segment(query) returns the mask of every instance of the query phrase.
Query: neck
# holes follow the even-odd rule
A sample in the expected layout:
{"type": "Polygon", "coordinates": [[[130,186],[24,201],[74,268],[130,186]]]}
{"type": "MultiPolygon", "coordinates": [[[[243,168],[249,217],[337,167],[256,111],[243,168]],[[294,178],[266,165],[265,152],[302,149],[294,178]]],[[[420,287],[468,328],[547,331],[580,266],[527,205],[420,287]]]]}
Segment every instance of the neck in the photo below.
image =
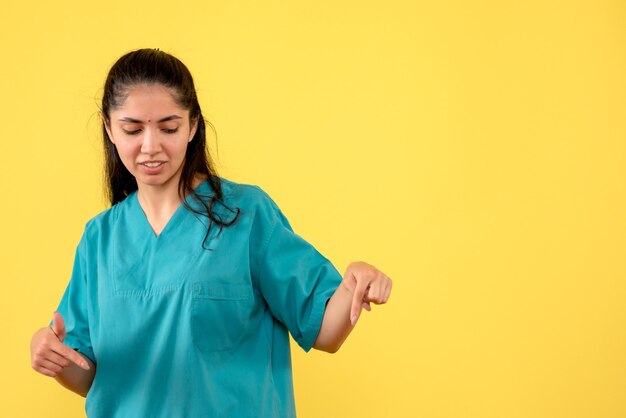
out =
{"type": "MultiPolygon", "coordinates": [[[[145,215],[155,234],[158,236],[181,204],[183,197],[179,196],[178,185],[178,178],[171,185],[167,184],[158,186],[141,185],[138,189],[137,196],[138,201],[145,215]]],[[[197,175],[192,183],[192,188],[195,189],[205,178],[197,175]]]]}
{"type": "Polygon", "coordinates": [[[150,218],[168,218],[176,209],[182,201],[181,197],[178,192],[178,183],[171,182],[174,184],[157,186],[143,185],[138,187],[137,198],[145,214],[150,218]]]}

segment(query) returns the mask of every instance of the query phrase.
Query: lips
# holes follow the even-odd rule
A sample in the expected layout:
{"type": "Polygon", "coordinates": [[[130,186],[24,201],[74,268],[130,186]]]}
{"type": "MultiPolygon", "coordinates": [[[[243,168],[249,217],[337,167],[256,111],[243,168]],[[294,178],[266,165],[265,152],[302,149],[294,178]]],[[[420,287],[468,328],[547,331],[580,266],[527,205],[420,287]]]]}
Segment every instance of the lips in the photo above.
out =
{"type": "Polygon", "coordinates": [[[138,164],[142,167],[141,169],[145,174],[150,175],[157,175],[162,173],[165,169],[165,165],[166,161],[144,161],[138,164]]]}
{"type": "Polygon", "coordinates": [[[146,161],[139,164],[149,168],[156,168],[160,166],[166,162],[163,161],[146,161]]]}

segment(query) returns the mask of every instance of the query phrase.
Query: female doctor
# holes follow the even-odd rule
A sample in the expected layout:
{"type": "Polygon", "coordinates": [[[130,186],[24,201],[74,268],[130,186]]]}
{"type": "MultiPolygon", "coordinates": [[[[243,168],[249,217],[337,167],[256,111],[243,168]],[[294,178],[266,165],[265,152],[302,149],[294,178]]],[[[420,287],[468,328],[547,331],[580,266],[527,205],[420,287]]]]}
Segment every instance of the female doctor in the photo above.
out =
{"type": "Polygon", "coordinates": [[[363,308],[370,310],[370,303],[384,304],[390,296],[392,281],[383,273],[362,261],[350,264],[342,277],[327,259],[294,232],[276,204],[258,187],[234,183],[218,176],[205,147],[205,125],[190,72],[180,60],[157,49],[141,49],[122,56],[112,67],[105,82],[102,110],[107,186],[112,207],[88,221],[77,247],[72,276],[50,325],[37,330],[31,341],[31,366],[40,373],[55,378],[61,385],[85,397],[88,417],[202,417],[206,416],[261,417],[295,417],[289,343],[289,332],[302,348],[336,352],[353,329],[363,308]]]}

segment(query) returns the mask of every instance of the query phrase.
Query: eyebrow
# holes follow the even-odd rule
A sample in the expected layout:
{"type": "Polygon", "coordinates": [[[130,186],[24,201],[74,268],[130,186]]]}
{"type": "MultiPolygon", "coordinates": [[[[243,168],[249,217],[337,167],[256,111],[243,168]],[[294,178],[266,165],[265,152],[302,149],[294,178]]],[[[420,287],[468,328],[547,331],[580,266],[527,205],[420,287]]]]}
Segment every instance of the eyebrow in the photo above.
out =
{"type": "MultiPolygon", "coordinates": [[[[126,117],[118,119],[119,122],[140,123],[144,123],[143,121],[129,117],[126,117]]],[[[177,119],[182,119],[182,117],[178,115],[171,115],[158,120],[157,123],[159,123],[177,119]]]]}

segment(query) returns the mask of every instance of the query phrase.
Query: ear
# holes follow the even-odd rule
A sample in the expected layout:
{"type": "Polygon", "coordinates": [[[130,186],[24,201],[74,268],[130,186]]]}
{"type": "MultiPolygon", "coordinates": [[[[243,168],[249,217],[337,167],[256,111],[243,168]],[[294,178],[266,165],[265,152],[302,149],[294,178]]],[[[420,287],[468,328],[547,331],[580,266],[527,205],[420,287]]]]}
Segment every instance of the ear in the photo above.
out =
{"type": "Polygon", "coordinates": [[[189,142],[191,142],[197,130],[198,124],[198,118],[196,118],[191,120],[192,123],[190,131],[190,135],[188,141],[189,142]]]}
{"type": "Polygon", "coordinates": [[[104,114],[101,114],[101,117],[108,136],[110,141],[114,144],[115,143],[113,138],[110,121],[104,114]]]}

